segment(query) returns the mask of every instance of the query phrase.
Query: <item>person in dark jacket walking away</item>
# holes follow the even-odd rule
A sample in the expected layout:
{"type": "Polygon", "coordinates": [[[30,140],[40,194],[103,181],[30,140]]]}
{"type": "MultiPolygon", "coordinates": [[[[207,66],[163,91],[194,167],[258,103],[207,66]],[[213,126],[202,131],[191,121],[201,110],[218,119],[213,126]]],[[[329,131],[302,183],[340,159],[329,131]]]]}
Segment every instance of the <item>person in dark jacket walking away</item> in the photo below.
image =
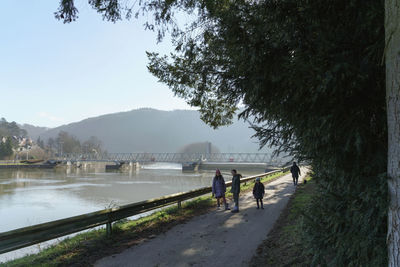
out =
{"type": "Polygon", "coordinates": [[[233,195],[233,197],[235,205],[234,209],[232,209],[232,212],[237,213],[235,212],[239,212],[239,202],[240,184],[240,178],[243,177],[239,174],[237,172],[234,168],[231,172],[232,176],[233,174],[232,181],[231,192],[233,195]]]}
{"type": "Polygon", "coordinates": [[[220,205],[220,199],[222,198],[225,208],[225,210],[229,210],[228,205],[225,198],[226,186],[224,179],[219,169],[218,170],[217,168],[215,177],[213,178],[212,187],[212,194],[217,200],[217,206],[219,209],[220,205]]]}
{"type": "Polygon", "coordinates": [[[257,176],[255,184],[253,188],[253,195],[257,202],[257,209],[259,209],[260,208],[259,203],[259,201],[261,205],[261,209],[265,209],[263,207],[263,200],[262,200],[264,196],[265,192],[265,188],[263,184],[263,183],[260,182],[260,178],[258,177],[257,176]]]}
{"type": "Polygon", "coordinates": [[[299,183],[298,182],[299,175],[301,175],[300,169],[297,165],[296,162],[293,162],[293,164],[291,168],[290,167],[290,171],[292,174],[293,182],[295,186],[299,183]]]}

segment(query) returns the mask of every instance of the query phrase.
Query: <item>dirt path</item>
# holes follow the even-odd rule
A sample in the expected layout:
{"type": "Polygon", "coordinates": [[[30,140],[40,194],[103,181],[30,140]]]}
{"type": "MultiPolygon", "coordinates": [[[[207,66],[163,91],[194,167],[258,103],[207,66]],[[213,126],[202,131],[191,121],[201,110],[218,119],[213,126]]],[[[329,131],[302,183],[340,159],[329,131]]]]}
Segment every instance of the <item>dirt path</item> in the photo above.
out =
{"type": "MultiPolygon", "coordinates": [[[[266,185],[266,194],[264,200],[264,210],[257,210],[255,201],[250,191],[240,197],[240,212],[235,214],[228,211],[218,210],[197,217],[184,224],[176,226],[164,234],[126,250],[119,254],[101,259],[94,265],[99,267],[106,266],[136,266],[140,267],[157,266],[174,266],[178,267],[191,266],[248,266],[248,265],[258,246],[267,236],[295,188],[290,173],[266,185]]],[[[307,172],[303,168],[302,173],[307,172]]]]}

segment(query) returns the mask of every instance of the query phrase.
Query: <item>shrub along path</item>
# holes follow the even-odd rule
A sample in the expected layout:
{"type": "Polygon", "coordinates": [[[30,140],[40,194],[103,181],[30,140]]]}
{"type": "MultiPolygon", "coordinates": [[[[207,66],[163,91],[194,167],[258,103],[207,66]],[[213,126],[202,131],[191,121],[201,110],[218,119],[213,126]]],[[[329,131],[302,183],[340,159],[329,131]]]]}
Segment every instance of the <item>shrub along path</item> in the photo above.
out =
{"type": "MultiPolygon", "coordinates": [[[[184,224],[177,225],[167,232],[136,246],[127,249],[121,253],[101,259],[94,266],[157,266],[223,266],[227,264],[231,266],[248,266],[252,257],[269,232],[295,190],[290,173],[266,185],[266,194],[264,200],[264,210],[257,210],[255,201],[252,196],[252,192],[247,192],[240,197],[240,212],[236,214],[221,209],[196,217],[184,224]]],[[[302,169],[303,177],[307,169],[302,169]]]]}

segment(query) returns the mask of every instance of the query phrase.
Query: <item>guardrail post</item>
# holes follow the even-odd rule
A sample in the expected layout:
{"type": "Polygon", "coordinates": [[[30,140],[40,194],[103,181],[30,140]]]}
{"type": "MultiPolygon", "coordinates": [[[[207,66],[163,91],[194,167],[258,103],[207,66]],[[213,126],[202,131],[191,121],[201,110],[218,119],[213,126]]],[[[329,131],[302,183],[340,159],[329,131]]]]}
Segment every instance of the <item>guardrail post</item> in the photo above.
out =
{"type": "Polygon", "coordinates": [[[111,236],[112,232],[112,222],[108,222],[106,225],[106,232],[107,236],[111,236]]]}
{"type": "Polygon", "coordinates": [[[182,208],[181,207],[181,201],[178,201],[177,206],[178,204],[178,209],[182,208]]]}

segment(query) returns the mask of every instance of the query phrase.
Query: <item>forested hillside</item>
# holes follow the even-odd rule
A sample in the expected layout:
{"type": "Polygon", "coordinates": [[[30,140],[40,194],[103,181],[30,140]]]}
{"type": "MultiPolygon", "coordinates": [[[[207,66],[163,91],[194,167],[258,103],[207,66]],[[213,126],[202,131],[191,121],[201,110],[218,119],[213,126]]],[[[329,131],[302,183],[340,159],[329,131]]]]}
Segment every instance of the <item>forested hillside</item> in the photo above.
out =
{"type": "MultiPolygon", "coordinates": [[[[177,152],[185,146],[192,143],[209,141],[214,145],[222,152],[258,152],[259,145],[255,140],[250,137],[255,133],[246,122],[236,120],[232,125],[215,130],[208,126],[200,119],[200,115],[197,111],[187,110],[163,111],[152,109],[139,109],[127,112],[115,113],[87,119],[77,122],[51,129],[40,134],[40,138],[45,141],[51,138],[55,139],[61,131],[66,132],[82,141],[89,139],[92,136],[96,136],[102,143],[104,148],[109,152],[177,152]]],[[[268,151],[263,149],[262,152],[268,151]]]]}

